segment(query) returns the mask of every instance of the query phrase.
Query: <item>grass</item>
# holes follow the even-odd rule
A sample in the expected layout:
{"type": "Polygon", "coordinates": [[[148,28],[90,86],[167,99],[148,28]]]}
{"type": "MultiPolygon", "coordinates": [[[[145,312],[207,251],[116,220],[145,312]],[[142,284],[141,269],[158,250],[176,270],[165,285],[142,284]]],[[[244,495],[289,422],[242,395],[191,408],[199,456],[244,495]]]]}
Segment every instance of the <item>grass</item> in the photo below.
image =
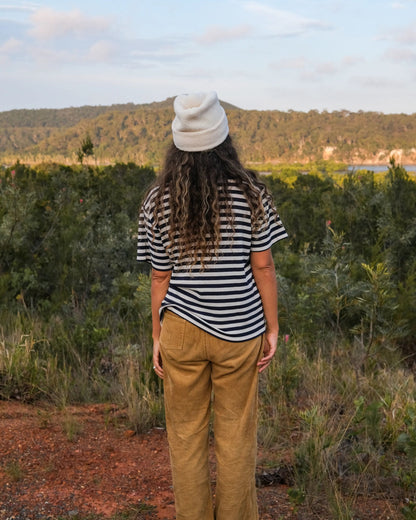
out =
{"type": "Polygon", "coordinates": [[[75,442],[79,436],[82,432],[82,425],[69,411],[65,411],[61,421],[62,430],[65,434],[67,438],[70,442],[75,442]]]}
{"type": "Polygon", "coordinates": [[[145,350],[136,344],[126,349],[118,371],[119,390],[120,392],[118,399],[126,408],[130,424],[137,433],[141,433],[147,431],[152,427],[160,425],[164,423],[164,410],[161,381],[153,374],[151,358],[145,350]]]}
{"type": "Polygon", "coordinates": [[[10,461],[4,466],[4,470],[5,472],[12,481],[15,482],[21,481],[24,477],[24,471],[20,462],[21,461],[10,461]]]}
{"type": "Polygon", "coordinates": [[[60,516],[53,520],[124,520],[144,520],[148,519],[155,518],[156,508],[155,506],[143,502],[135,506],[131,506],[127,509],[123,511],[118,512],[110,517],[94,514],[88,514],[86,515],[77,513],[65,516],[60,516]]]}
{"type": "MultiPolygon", "coordinates": [[[[153,374],[151,349],[143,343],[132,344],[127,343],[125,330],[121,330],[120,335],[111,338],[111,346],[102,348],[102,353],[95,358],[81,357],[74,347],[75,340],[70,331],[61,324],[52,323],[47,329],[38,318],[19,316],[6,316],[4,323],[8,324],[7,328],[0,329],[0,399],[17,399],[24,402],[47,401],[62,410],[66,409],[68,405],[92,402],[115,403],[126,410],[131,427],[137,432],[144,432],[155,426],[163,424],[164,416],[162,382],[153,374]]],[[[69,438],[77,435],[73,420],[68,415],[63,426],[69,438]]],[[[42,427],[47,427],[49,418],[47,413],[39,412],[39,422],[42,427]]]]}
{"type": "Polygon", "coordinates": [[[388,489],[390,493],[404,500],[416,501],[416,384],[413,374],[396,364],[389,367],[380,365],[377,369],[357,374],[355,363],[354,345],[340,344],[325,356],[322,349],[312,358],[307,356],[299,343],[294,342],[288,346],[283,345],[261,383],[261,399],[259,441],[275,453],[286,454],[292,452],[294,469],[294,484],[290,491],[290,498],[294,505],[305,504],[311,511],[319,502],[334,519],[346,520],[354,517],[354,506],[361,493],[369,495],[388,489]]]}

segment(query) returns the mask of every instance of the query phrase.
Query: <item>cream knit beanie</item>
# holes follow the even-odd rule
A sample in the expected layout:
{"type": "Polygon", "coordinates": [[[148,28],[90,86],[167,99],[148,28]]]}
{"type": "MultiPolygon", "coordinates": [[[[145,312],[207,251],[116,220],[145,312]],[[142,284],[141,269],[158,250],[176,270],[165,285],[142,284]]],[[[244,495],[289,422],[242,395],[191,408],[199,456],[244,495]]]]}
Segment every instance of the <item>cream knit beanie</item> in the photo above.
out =
{"type": "Polygon", "coordinates": [[[225,112],[218,99],[217,93],[213,91],[206,93],[196,93],[179,95],[174,102],[174,109],[176,116],[172,123],[172,130],[174,145],[181,150],[193,152],[212,149],[222,143],[228,135],[229,131],[227,118],[225,112]]]}

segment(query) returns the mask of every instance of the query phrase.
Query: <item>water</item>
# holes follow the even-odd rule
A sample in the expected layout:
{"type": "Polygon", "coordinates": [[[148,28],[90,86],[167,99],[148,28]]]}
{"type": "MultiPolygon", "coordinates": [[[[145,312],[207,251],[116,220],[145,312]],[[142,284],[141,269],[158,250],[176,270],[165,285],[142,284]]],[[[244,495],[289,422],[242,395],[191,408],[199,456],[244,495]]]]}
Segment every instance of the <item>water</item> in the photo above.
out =
{"type": "MultiPolygon", "coordinates": [[[[351,165],[347,167],[349,172],[362,170],[366,170],[371,171],[375,173],[386,172],[390,166],[386,165],[351,165]]],[[[403,165],[403,168],[407,171],[416,171],[416,165],[403,165]]]]}

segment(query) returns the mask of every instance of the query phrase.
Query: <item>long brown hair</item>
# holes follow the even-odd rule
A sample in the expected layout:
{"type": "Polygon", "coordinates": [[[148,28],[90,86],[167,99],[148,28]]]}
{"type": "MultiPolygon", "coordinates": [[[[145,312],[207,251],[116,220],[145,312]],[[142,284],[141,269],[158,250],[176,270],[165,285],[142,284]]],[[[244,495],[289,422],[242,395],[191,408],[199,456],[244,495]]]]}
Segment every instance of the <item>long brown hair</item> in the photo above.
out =
{"type": "Polygon", "coordinates": [[[273,207],[270,195],[267,191],[265,184],[259,181],[255,172],[242,166],[230,135],[225,141],[213,149],[199,152],[188,152],[180,150],[172,143],[166,154],[164,166],[156,182],[159,188],[154,199],[153,217],[158,223],[158,216],[162,215],[168,193],[169,221],[169,238],[171,247],[175,241],[179,255],[178,261],[185,261],[193,265],[199,261],[203,270],[207,258],[211,259],[216,256],[221,238],[220,225],[220,216],[225,214],[230,228],[234,232],[234,224],[228,188],[230,179],[235,181],[237,186],[243,191],[250,209],[253,229],[258,229],[266,219],[263,201],[265,196],[273,207]]]}

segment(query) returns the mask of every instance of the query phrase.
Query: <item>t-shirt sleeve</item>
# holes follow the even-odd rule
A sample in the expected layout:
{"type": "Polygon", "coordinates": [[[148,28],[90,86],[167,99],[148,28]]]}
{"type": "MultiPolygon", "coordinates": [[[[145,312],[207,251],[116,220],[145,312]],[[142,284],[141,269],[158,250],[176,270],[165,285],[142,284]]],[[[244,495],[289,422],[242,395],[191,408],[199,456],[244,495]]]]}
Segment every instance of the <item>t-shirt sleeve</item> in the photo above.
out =
{"type": "Polygon", "coordinates": [[[137,261],[150,263],[153,268],[160,271],[167,271],[172,269],[170,259],[167,253],[158,228],[154,221],[154,217],[146,209],[145,205],[143,205],[140,212],[139,219],[137,254],[137,261]]]}
{"type": "Polygon", "coordinates": [[[265,209],[265,220],[260,227],[253,233],[251,243],[251,251],[256,252],[260,252],[268,249],[275,243],[283,239],[289,237],[275,209],[265,197],[263,201],[265,209]]]}

